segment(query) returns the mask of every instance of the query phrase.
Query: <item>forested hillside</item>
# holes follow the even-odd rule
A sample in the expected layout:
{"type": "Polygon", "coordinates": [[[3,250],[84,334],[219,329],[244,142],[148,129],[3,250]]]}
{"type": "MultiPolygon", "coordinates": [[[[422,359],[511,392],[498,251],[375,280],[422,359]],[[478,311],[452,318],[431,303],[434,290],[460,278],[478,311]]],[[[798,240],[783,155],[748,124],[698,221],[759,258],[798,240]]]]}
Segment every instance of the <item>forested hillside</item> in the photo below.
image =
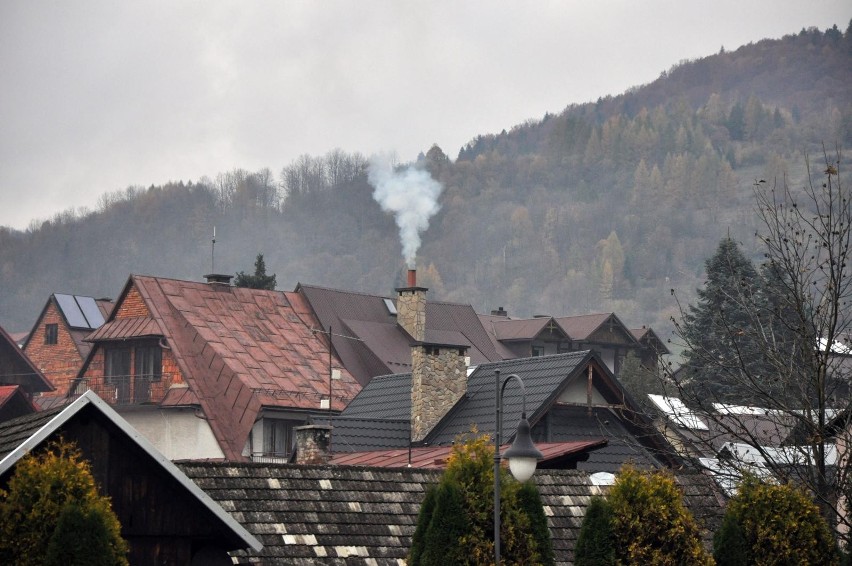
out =
{"type": "MultiPolygon", "coordinates": [[[[478,136],[454,155],[434,145],[419,161],[444,186],[438,214],[432,220],[418,255],[419,283],[429,287],[433,298],[470,303],[481,313],[502,305],[513,316],[614,311],[630,326],[649,324],[665,335],[674,309],[670,288],[688,299],[702,282],[704,261],[728,233],[758,260],[750,186],[759,179],[802,185],[806,153],[819,171],[823,145],[852,148],[852,28],[842,33],[836,28],[824,31],[811,29],[776,40],[765,40],[694,61],[681,61],[652,83],[518,125],[501,133],[478,136]]],[[[21,232],[0,227],[0,324],[11,331],[29,330],[50,292],[116,297],[130,272],[199,280],[204,273],[250,271],[257,253],[264,253],[268,272],[277,274],[278,288],[291,289],[299,282],[388,294],[400,283],[404,267],[394,219],[373,200],[365,157],[333,151],[324,156],[304,156],[278,170],[211,172],[211,178],[152,187],[135,187],[103,196],[97,211],[69,211],[21,232]],[[216,229],[215,261],[210,253],[213,225],[216,229]]]]}

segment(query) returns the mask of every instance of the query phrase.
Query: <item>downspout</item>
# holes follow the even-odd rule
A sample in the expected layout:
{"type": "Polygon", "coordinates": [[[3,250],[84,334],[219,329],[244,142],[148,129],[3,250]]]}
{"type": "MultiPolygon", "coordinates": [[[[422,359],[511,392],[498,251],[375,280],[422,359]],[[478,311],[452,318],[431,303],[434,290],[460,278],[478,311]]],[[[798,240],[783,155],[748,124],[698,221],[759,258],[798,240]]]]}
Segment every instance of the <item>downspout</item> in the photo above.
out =
{"type": "Polygon", "coordinates": [[[591,362],[588,366],[587,387],[587,413],[590,418],[592,415],[592,382],[593,372],[592,365],[591,362]]]}

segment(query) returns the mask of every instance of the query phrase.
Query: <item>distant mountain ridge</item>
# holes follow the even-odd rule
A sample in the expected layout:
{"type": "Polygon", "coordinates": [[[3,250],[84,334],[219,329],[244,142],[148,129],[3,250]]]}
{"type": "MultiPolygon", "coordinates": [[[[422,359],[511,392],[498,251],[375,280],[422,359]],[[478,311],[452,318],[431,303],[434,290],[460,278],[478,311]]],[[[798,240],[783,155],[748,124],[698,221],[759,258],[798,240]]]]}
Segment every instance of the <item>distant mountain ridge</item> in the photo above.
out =
{"type": "MultiPolygon", "coordinates": [[[[518,317],[541,313],[565,315],[615,311],[628,326],[653,325],[665,339],[669,317],[676,313],[669,290],[675,287],[687,297],[702,283],[703,261],[729,231],[758,260],[750,188],[755,179],[788,179],[796,186],[804,179],[805,152],[818,164],[823,146],[852,148],[852,26],[842,34],[836,27],[825,31],[811,29],[776,40],[767,40],[679,64],[649,84],[521,124],[499,134],[481,134],[460,150],[455,161],[435,145],[419,161],[444,186],[440,211],[432,220],[418,255],[419,282],[430,289],[432,298],[471,303],[479,313],[502,306],[518,317]]],[[[290,290],[300,281],[329,287],[390,294],[402,282],[403,267],[395,223],[373,200],[363,156],[335,151],[324,156],[300,158],[278,172],[233,170],[199,182],[132,188],[103,196],[97,211],[81,214],[68,211],[22,232],[0,227],[0,325],[11,331],[28,330],[51,292],[114,297],[130,273],[199,280],[214,268],[211,246],[212,227],[216,225],[215,271],[229,273],[250,270],[257,253],[264,253],[268,273],[276,273],[279,287],[290,290]]]]}

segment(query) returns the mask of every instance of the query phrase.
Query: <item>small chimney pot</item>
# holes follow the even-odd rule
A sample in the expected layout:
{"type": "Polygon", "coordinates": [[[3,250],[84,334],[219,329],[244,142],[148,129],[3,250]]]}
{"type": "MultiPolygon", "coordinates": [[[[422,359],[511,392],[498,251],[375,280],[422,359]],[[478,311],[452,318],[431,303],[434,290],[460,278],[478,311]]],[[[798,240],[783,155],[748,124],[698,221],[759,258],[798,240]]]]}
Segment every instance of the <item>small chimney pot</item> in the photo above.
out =
{"type": "Polygon", "coordinates": [[[416,279],[416,269],[408,269],[407,274],[407,283],[408,287],[415,287],[417,286],[416,279]]]}

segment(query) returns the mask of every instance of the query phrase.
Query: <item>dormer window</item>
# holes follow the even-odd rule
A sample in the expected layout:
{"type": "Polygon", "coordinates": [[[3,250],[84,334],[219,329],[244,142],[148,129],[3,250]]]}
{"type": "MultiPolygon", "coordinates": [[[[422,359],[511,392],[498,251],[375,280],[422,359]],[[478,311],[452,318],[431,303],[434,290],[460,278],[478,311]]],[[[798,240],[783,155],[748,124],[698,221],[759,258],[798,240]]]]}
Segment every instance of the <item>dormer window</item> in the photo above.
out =
{"type": "Polygon", "coordinates": [[[45,326],[44,343],[47,345],[53,345],[57,344],[58,340],[58,324],[52,323],[54,324],[46,324],[45,326]]]}

